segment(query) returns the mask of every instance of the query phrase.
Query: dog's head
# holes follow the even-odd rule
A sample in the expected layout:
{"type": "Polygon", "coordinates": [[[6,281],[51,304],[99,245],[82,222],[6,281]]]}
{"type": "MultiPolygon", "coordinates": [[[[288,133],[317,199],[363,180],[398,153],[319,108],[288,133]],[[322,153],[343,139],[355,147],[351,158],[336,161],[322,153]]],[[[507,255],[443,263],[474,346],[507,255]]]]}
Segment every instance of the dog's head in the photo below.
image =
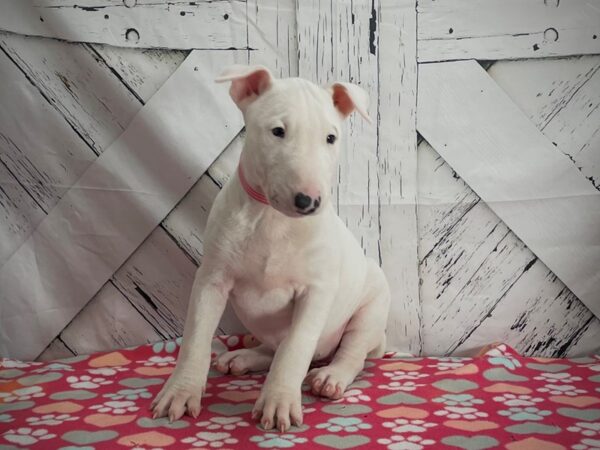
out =
{"type": "Polygon", "coordinates": [[[246,126],[246,144],[243,156],[244,170],[252,174],[252,179],[264,193],[273,207],[284,214],[295,217],[318,213],[330,199],[332,178],[337,166],[341,137],[342,121],[354,111],[359,112],[367,121],[368,94],[358,86],[340,82],[324,88],[299,78],[275,79],[267,69],[261,66],[231,66],[218,78],[218,82],[231,81],[230,95],[243,114],[246,126]]]}

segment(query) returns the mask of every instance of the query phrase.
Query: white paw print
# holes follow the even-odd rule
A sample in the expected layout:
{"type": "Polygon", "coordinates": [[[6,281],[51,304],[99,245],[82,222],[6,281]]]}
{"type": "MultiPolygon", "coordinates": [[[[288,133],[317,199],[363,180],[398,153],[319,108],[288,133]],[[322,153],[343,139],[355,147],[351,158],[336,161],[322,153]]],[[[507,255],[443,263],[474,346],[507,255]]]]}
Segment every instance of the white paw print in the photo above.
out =
{"type": "Polygon", "coordinates": [[[475,408],[468,407],[464,407],[446,406],[443,410],[439,410],[434,412],[435,415],[440,416],[445,416],[450,419],[458,419],[462,418],[467,419],[475,419],[479,418],[488,417],[487,413],[479,411],[475,408]]]}
{"type": "Polygon", "coordinates": [[[567,430],[573,432],[578,432],[585,436],[591,437],[596,436],[600,434],[600,422],[590,423],[592,422],[578,422],[573,426],[568,427],[567,430]]]}
{"type": "Polygon", "coordinates": [[[250,439],[251,442],[257,443],[259,447],[272,448],[278,448],[275,446],[279,446],[279,448],[288,448],[293,447],[295,443],[301,444],[307,442],[307,438],[302,437],[298,437],[294,434],[289,433],[287,434],[263,433],[265,434],[252,436],[250,439]]]}
{"type": "Polygon", "coordinates": [[[397,370],[390,372],[384,372],[383,375],[395,381],[407,379],[414,380],[428,376],[428,374],[422,373],[415,371],[409,371],[397,370]]]}
{"type": "Polygon", "coordinates": [[[362,420],[358,418],[352,417],[336,417],[334,418],[330,418],[327,422],[316,425],[316,428],[321,429],[326,429],[330,432],[337,432],[341,431],[350,432],[356,432],[362,429],[371,429],[372,425],[362,422],[362,420]]]}
{"type": "Polygon", "coordinates": [[[538,376],[534,377],[535,380],[551,382],[558,383],[572,383],[576,381],[580,381],[583,379],[578,376],[571,376],[569,373],[564,372],[560,373],[543,373],[538,376]]]}
{"type": "Polygon", "coordinates": [[[237,378],[239,379],[234,379],[225,383],[218,384],[218,387],[224,388],[227,390],[236,390],[247,391],[256,389],[260,388],[260,384],[258,381],[251,379],[241,379],[237,378]]]}
{"type": "Polygon", "coordinates": [[[24,368],[41,365],[44,363],[38,362],[26,362],[15,360],[8,359],[4,358],[0,358],[0,368],[4,369],[15,368],[24,368]]]}
{"type": "Polygon", "coordinates": [[[57,435],[49,433],[47,429],[38,429],[34,430],[28,427],[20,427],[22,428],[8,430],[1,436],[7,441],[21,445],[31,445],[36,443],[41,440],[53,439],[57,435]]]}
{"type": "Polygon", "coordinates": [[[144,366],[156,366],[160,367],[169,366],[175,364],[176,360],[173,356],[152,356],[147,360],[141,361],[137,361],[137,363],[143,363],[144,366]]]}
{"type": "Polygon", "coordinates": [[[424,384],[418,384],[413,381],[407,381],[403,382],[397,381],[393,381],[388,384],[379,385],[378,388],[383,389],[397,391],[401,391],[410,392],[415,390],[419,387],[424,386],[424,384]]]}
{"type": "Polygon", "coordinates": [[[580,389],[573,385],[566,384],[562,385],[546,384],[545,386],[537,389],[538,392],[548,393],[552,395],[556,395],[577,396],[580,394],[587,393],[587,390],[583,389],[580,389]]]}
{"type": "Polygon", "coordinates": [[[47,415],[30,417],[26,419],[28,425],[36,426],[43,425],[58,425],[68,421],[73,421],[79,418],[68,414],[61,414],[57,415],[53,414],[45,414],[47,415]]]}
{"type": "Polygon", "coordinates": [[[69,376],[66,380],[72,388],[91,389],[95,389],[103,385],[113,384],[113,381],[100,377],[92,377],[88,375],[83,375],[81,376],[69,376]]]}
{"type": "Polygon", "coordinates": [[[40,386],[33,386],[17,389],[9,393],[5,392],[0,392],[0,399],[3,399],[4,402],[9,403],[15,401],[23,401],[45,396],[45,394],[40,386]]]}
{"type": "Polygon", "coordinates": [[[391,428],[394,433],[402,434],[412,432],[420,433],[425,431],[429,428],[437,426],[437,424],[433,423],[426,422],[422,420],[418,419],[411,420],[399,418],[392,421],[383,422],[383,426],[386,428],[391,428]]]}
{"type": "Polygon", "coordinates": [[[371,400],[371,397],[363,393],[362,389],[350,389],[343,394],[343,397],[332,402],[333,403],[347,402],[352,403],[367,402],[371,400]]]}
{"type": "Polygon", "coordinates": [[[207,421],[196,422],[196,426],[204,428],[208,430],[218,430],[222,429],[227,430],[233,430],[238,427],[248,427],[249,423],[245,421],[240,417],[212,417],[207,421]]]}
{"type": "Polygon", "coordinates": [[[99,368],[87,369],[87,372],[92,375],[111,376],[115,375],[119,372],[127,371],[130,369],[126,367],[103,367],[99,368]]]}
{"type": "Polygon", "coordinates": [[[600,448],[600,440],[594,439],[590,439],[586,438],[579,441],[581,442],[570,447],[574,450],[596,450],[600,448]]]}
{"type": "Polygon", "coordinates": [[[429,365],[426,367],[430,367],[435,368],[440,371],[443,371],[456,369],[464,366],[465,364],[464,362],[454,361],[455,360],[451,360],[449,361],[439,361],[435,364],[429,365]]]}
{"type": "Polygon", "coordinates": [[[109,401],[104,403],[91,406],[90,409],[94,409],[101,413],[105,413],[110,412],[117,415],[124,414],[130,412],[134,412],[139,410],[139,407],[135,406],[135,402],[129,401],[109,401]]]}
{"type": "Polygon", "coordinates": [[[408,436],[402,435],[394,435],[389,438],[381,438],[377,440],[378,443],[389,446],[387,448],[391,450],[418,450],[422,449],[426,446],[435,444],[436,441],[431,439],[425,439],[418,435],[412,435],[408,436]]]}
{"type": "Polygon", "coordinates": [[[238,439],[231,437],[231,434],[226,432],[199,432],[194,436],[187,437],[181,440],[181,442],[186,444],[190,444],[195,447],[205,447],[218,448],[223,447],[224,444],[238,444],[238,439]]]}
{"type": "Polygon", "coordinates": [[[501,402],[508,406],[531,406],[543,401],[543,399],[538,397],[533,397],[529,395],[517,395],[510,393],[505,393],[504,395],[492,397],[494,401],[501,402]]]}

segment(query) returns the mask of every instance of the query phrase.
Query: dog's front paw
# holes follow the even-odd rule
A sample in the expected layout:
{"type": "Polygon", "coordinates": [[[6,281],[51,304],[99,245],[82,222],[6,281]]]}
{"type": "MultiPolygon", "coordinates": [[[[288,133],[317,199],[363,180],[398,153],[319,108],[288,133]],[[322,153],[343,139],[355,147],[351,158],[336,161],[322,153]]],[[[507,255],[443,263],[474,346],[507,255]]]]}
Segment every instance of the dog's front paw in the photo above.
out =
{"type": "Polygon", "coordinates": [[[302,422],[301,391],[287,388],[265,385],[253,409],[252,414],[252,419],[260,419],[263,429],[268,430],[276,426],[282,432],[286,431],[292,425],[300,426],[302,422]]]}
{"type": "Polygon", "coordinates": [[[205,384],[203,379],[200,383],[197,377],[187,376],[174,371],[161,390],[152,402],[150,408],[153,412],[153,419],[167,416],[171,422],[180,419],[186,411],[191,416],[196,418],[200,411],[201,397],[205,390],[205,384]]]}

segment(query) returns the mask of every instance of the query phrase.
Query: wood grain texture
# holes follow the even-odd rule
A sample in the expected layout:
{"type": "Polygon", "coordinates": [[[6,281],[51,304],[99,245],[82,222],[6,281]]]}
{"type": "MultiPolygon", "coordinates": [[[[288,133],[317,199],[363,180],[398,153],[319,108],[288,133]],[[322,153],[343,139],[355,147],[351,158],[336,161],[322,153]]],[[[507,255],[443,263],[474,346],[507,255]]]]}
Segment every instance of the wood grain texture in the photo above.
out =
{"type": "Polygon", "coordinates": [[[568,158],[557,153],[554,147],[527,119],[522,113],[474,61],[423,65],[420,72],[419,114],[418,127],[421,133],[511,228],[561,279],[593,312],[600,315],[600,303],[596,294],[600,291],[600,277],[596,268],[600,266],[600,237],[597,225],[600,221],[600,193],[572,165],[568,158]],[[527,157],[520,152],[520,148],[528,148],[527,157]]]}
{"type": "Polygon", "coordinates": [[[247,48],[246,23],[233,18],[240,11],[245,11],[245,2],[236,0],[228,1],[211,0],[157,2],[153,0],[85,0],[81,1],[61,0],[39,0],[35,1],[5,0],[0,3],[0,29],[21,34],[56,38],[78,42],[103,43],[116,46],[145,48],[156,47],[179,49],[212,49],[247,48]]]}
{"type": "Polygon", "coordinates": [[[382,0],[376,14],[378,32],[376,49],[378,58],[378,86],[377,109],[378,127],[377,170],[379,209],[379,250],[380,262],[388,280],[393,297],[387,329],[388,346],[390,350],[407,351],[419,355],[422,350],[421,330],[422,322],[420,301],[417,247],[417,213],[416,209],[417,167],[416,103],[417,87],[416,28],[416,2],[411,0],[401,1],[382,0]]]}
{"type": "MultiPolygon", "coordinates": [[[[481,208],[479,198],[436,152],[424,141],[419,146],[419,253],[426,264],[420,265],[423,279],[422,301],[427,312],[424,316],[424,328],[428,330],[439,316],[437,311],[450,308],[446,302],[452,302],[454,309],[462,306],[448,295],[448,290],[461,291],[465,285],[465,276],[445,277],[446,264],[463,264],[465,271],[473,271],[468,267],[479,262],[474,256],[492,235],[483,239],[476,226],[463,227],[462,235],[456,234],[453,240],[442,238],[463,221],[474,223],[470,215],[486,215],[492,227],[495,215],[486,207],[481,208]]],[[[472,334],[491,341],[503,339],[513,346],[529,353],[547,356],[587,354],[598,345],[593,340],[600,334],[600,324],[580,302],[555,301],[552,292],[561,292],[566,286],[557,278],[534,268],[542,263],[535,261],[531,269],[522,274],[515,273],[519,279],[497,306],[478,315],[468,308],[462,308],[462,314],[456,314],[455,327],[462,329],[464,337],[472,334]],[[518,331],[507,331],[526,312],[527,323],[521,325],[518,331]],[[558,323],[566,317],[570,319],[559,334],[549,325],[558,323]],[[531,305],[525,312],[522,305],[531,305]]],[[[545,124],[552,124],[553,116],[565,106],[593,72],[597,56],[541,61],[500,62],[491,67],[490,72],[501,86],[543,132],[545,124]]],[[[450,342],[442,330],[440,335],[432,334],[426,338],[425,353],[440,354],[456,347],[458,353],[469,353],[476,344],[469,346],[470,338],[462,346],[459,341],[450,342]]],[[[483,276],[469,282],[477,287],[471,302],[498,297],[494,284],[495,272],[490,272],[487,278],[483,276]]],[[[573,117],[574,125],[578,119],[573,117]]]]}
{"type": "Polygon", "coordinates": [[[67,358],[75,356],[75,352],[71,351],[61,340],[57,338],[51,342],[41,354],[36,359],[36,361],[50,361],[54,360],[67,358]]]}
{"type": "Polygon", "coordinates": [[[154,96],[111,149],[103,153],[78,181],[76,187],[69,190],[28,241],[30,245],[21,248],[2,268],[0,279],[7,284],[27,267],[36,267],[40,274],[36,282],[21,286],[13,284],[3,294],[5,306],[10,304],[10,314],[3,314],[4,353],[32,357],[44,339],[51,339],[100,287],[187,191],[241,127],[240,118],[234,114],[233,106],[225,102],[226,92],[205,87],[192,91],[181,100],[174,100],[181,86],[204,85],[215,76],[216,68],[232,62],[232,55],[220,52],[203,58],[204,67],[198,67],[200,55],[190,58],[161,89],[161,97],[154,96]],[[25,313],[26,304],[42,294],[52,314],[46,317],[48,326],[30,335],[26,342],[20,341],[18,347],[11,343],[11,330],[24,328],[28,320],[34,320],[37,314],[25,313]],[[184,129],[176,126],[182,118],[204,124],[203,128],[184,129]],[[55,263],[58,256],[64,261],[80,261],[78,266],[63,266],[55,263]],[[151,132],[150,124],[162,124],[160,137],[151,132]],[[204,150],[200,155],[195,152],[192,142],[203,142],[204,150]],[[168,174],[156,170],[167,165],[171,168],[168,174]],[[47,248],[46,256],[40,259],[40,248],[47,248]],[[140,170],[140,163],[147,162],[146,172],[140,170]],[[39,282],[51,287],[44,290],[39,282]],[[61,224],[70,223],[67,229],[61,224]]]}
{"type": "Polygon", "coordinates": [[[418,54],[419,62],[425,62],[464,59],[483,59],[492,60],[592,54],[600,53],[600,43],[598,25],[600,21],[600,9],[596,2],[585,0],[442,0],[423,0],[418,2],[418,54]]]}

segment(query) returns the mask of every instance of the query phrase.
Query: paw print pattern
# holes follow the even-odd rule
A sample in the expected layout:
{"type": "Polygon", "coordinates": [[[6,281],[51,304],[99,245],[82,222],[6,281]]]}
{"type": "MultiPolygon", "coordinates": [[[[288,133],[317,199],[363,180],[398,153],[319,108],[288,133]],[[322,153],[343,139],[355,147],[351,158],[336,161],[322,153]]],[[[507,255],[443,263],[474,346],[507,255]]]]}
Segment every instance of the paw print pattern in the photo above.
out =
{"type": "Polygon", "coordinates": [[[567,428],[568,431],[578,433],[588,437],[594,437],[600,435],[600,422],[578,422],[573,426],[567,428]]]}
{"type": "Polygon", "coordinates": [[[76,376],[70,376],[66,379],[72,388],[79,389],[95,389],[103,385],[113,384],[113,381],[100,377],[92,377],[88,375],[83,375],[78,377],[76,376]]]}
{"type": "Polygon", "coordinates": [[[539,381],[544,381],[552,383],[571,383],[582,380],[582,378],[578,376],[571,376],[569,373],[563,372],[559,373],[543,373],[533,378],[539,381]]]}
{"type": "Polygon", "coordinates": [[[383,427],[391,429],[394,433],[400,434],[404,434],[412,432],[417,433],[425,432],[429,428],[437,426],[437,424],[433,423],[426,422],[422,420],[418,419],[409,420],[409,419],[398,418],[393,421],[387,421],[382,423],[383,427]]]}
{"type": "Polygon", "coordinates": [[[436,443],[436,441],[431,439],[425,439],[418,435],[394,435],[389,438],[381,438],[376,441],[380,444],[386,445],[388,449],[393,450],[419,450],[425,448],[425,446],[432,445],[436,443]]]}
{"type": "Polygon", "coordinates": [[[533,397],[529,395],[517,395],[510,393],[506,393],[499,396],[492,397],[494,401],[503,403],[507,406],[513,407],[516,406],[532,406],[538,403],[543,401],[543,399],[538,397],[533,397]]]}
{"type": "Polygon", "coordinates": [[[419,387],[425,386],[422,384],[418,384],[413,381],[407,381],[403,382],[397,381],[391,381],[389,384],[378,385],[378,388],[383,389],[395,391],[399,391],[410,392],[415,390],[419,387]]]}
{"type": "Polygon", "coordinates": [[[42,397],[46,395],[40,386],[32,386],[14,390],[10,393],[0,392],[0,398],[6,403],[17,401],[21,401],[30,400],[34,398],[42,397]]]}
{"type": "Polygon", "coordinates": [[[410,371],[396,370],[397,371],[385,372],[384,371],[383,375],[395,381],[408,379],[409,380],[416,380],[428,376],[428,374],[414,371],[410,371]]]}
{"type": "Polygon", "coordinates": [[[238,427],[248,427],[249,423],[245,421],[240,417],[212,417],[207,421],[203,421],[196,423],[196,426],[204,428],[208,430],[233,430],[238,427]]]}
{"type": "Polygon", "coordinates": [[[238,444],[238,439],[232,437],[230,433],[224,432],[215,433],[213,432],[199,432],[194,436],[186,437],[181,440],[182,443],[189,444],[194,447],[211,448],[218,448],[222,447],[226,444],[238,444]]]}
{"type": "Polygon", "coordinates": [[[466,361],[468,361],[472,358],[463,358],[447,357],[437,359],[435,364],[428,365],[427,367],[431,367],[437,369],[438,371],[442,371],[453,370],[464,366],[466,361]]]}
{"type": "Polygon", "coordinates": [[[479,411],[476,408],[468,407],[446,406],[443,410],[439,410],[434,412],[435,415],[440,416],[444,416],[450,419],[465,419],[472,420],[480,418],[488,417],[487,413],[479,411]]]}
{"type": "Polygon", "coordinates": [[[237,378],[239,379],[234,379],[225,383],[218,384],[218,387],[224,388],[227,390],[235,390],[248,391],[252,390],[259,389],[261,385],[258,381],[251,379],[247,379],[237,378]]]}
{"type": "Polygon", "coordinates": [[[572,446],[571,448],[574,450],[596,450],[600,448],[600,440],[595,439],[583,438],[579,443],[572,446]]]}
{"type": "Polygon", "coordinates": [[[49,433],[47,429],[33,429],[29,427],[20,427],[22,428],[7,430],[2,436],[6,441],[20,445],[27,446],[32,445],[40,441],[55,438],[56,434],[49,433]]]}
{"type": "Polygon", "coordinates": [[[574,397],[580,394],[587,393],[587,390],[578,388],[576,386],[572,385],[565,384],[561,385],[550,384],[546,384],[545,386],[537,389],[538,392],[547,393],[554,395],[564,395],[574,397]]]}
{"type": "Polygon", "coordinates": [[[149,367],[153,366],[162,367],[174,365],[176,361],[175,357],[171,356],[163,356],[165,357],[157,356],[153,356],[147,359],[149,360],[141,361],[137,361],[137,362],[149,367]]]}
{"type": "Polygon", "coordinates": [[[316,428],[325,429],[330,432],[338,432],[342,431],[349,432],[356,432],[362,429],[371,429],[372,427],[370,424],[362,422],[362,420],[358,418],[352,417],[333,417],[335,418],[330,418],[327,422],[316,425],[316,428]]]}
{"type": "Polygon", "coordinates": [[[462,406],[466,407],[484,403],[483,400],[477,399],[469,394],[444,394],[443,396],[432,399],[434,403],[443,403],[449,406],[462,406]]]}
{"type": "Polygon", "coordinates": [[[119,400],[123,399],[128,400],[147,399],[152,398],[152,393],[148,392],[146,388],[140,388],[136,389],[124,389],[117,392],[110,393],[104,394],[104,397],[109,398],[113,400],[119,400]]]}
{"type": "Polygon", "coordinates": [[[543,420],[544,417],[550,415],[552,411],[546,410],[541,410],[535,407],[531,406],[529,407],[512,407],[507,410],[503,410],[497,411],[499,415],[510,417],[509,418],[514,421],[536,421],[543,420]]]}
{"type": "Polygon", "coordinates": [[[27,424],[32,426],[47,425],[59,425],[65,422],[69,421],[73,421],[78,419],[78,417],[67,414],[48,414],[41,416],[36,416],[30,417],[26,419],[27,424]]]}
{"type": "Polygon", "coordinates": [[[135,403],[131,401],[109,401],[102,404],[94,405],[89,408],[101,413],[110,413],[118,415],[123,414],[135,412],[139,410],[139,407],[135,406],[135,403]]]}
{"type": "Polygon", "coordinates": [[[363,393],[362,389],[350,389],[345,392],[342,398],[334,401],[331,403],[336,403],[347,402],[351,403],[368,402],[371,400],[371,397],[363,393]]]}
{"type": "Polygon", "coordinates": [[[87,372],[92,375],[111,376],[115,375],[119,372],[129,371],[129,368],[125,367],[101,367],[103,368],[98,368],[88,369],[87,372]]]}
{"type": "Polygon", "coordinates": [[[263,433],[265,434],[252,436],[250,439],[251,442],[255,442],[259,447],[264,448],[288,448],[292,447],[296,444],[302,444],[307,442],[307,438],[302,437],[298,437],[294,434],[289,433],[287,434],[263,433]]]}
{"type": "Polygon", "coordinates": [[[5,414],[0,414],[0,423],[8,423],[14,421],[14,419],[10,414],[4,413],[5,414]]]}

